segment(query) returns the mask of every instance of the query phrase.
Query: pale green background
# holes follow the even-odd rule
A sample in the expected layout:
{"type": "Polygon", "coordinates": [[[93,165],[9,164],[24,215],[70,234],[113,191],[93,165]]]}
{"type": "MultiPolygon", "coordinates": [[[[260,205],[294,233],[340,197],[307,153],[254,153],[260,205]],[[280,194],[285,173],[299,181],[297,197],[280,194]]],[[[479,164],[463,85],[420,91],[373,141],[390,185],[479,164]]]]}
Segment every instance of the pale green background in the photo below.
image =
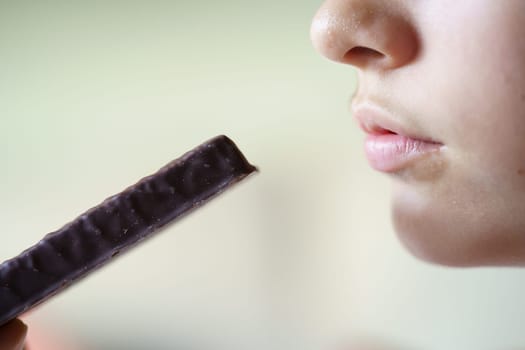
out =
{"type": "Polygon", "coordinates": [[[269,349],[282,350],[336,349],[335,344],[362,337],[381,339],[408,349],[449,350],[516,349],[525,343],[525,271],[518,269],[485,269],[459,270],[430,266],[413,259],[399,244],[389,224],[389,180],[369,170],[362,153],[362,137],[352,121],[346,105],[356,83],[353,69],[333,64],[316,55],[309,42],[309,21],[320,2],[311,0],[219,1],[0,1],[0,30],[1,230],[0,261],[9,258],[111,194],[117,192],[215,134],[228,134],[262,172],[43,306],[26,319],[32,329],[61,335],[80,349],[269,349]]]}

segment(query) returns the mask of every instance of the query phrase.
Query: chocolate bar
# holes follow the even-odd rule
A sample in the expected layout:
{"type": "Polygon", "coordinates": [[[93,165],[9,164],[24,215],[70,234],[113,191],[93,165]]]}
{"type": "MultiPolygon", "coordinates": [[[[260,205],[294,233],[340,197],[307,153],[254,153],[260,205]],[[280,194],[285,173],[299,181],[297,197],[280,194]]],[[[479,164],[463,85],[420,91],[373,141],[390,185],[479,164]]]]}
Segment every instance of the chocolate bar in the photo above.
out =
{"type": "Polygon", "coordinates": [[[143,240],[162,227],[197,207],[256,170],[246,159],[232,141],[225,136],[219,136],[192,150],[168,164],[152,175],[143,179],[120,193],[108,198],[99,205],[89,210],[57,231],[48,234],[36,244],[15,257],[0,264],[0,326],[43,301],[105,263],[109,262],[112,258],[143,240]]]}

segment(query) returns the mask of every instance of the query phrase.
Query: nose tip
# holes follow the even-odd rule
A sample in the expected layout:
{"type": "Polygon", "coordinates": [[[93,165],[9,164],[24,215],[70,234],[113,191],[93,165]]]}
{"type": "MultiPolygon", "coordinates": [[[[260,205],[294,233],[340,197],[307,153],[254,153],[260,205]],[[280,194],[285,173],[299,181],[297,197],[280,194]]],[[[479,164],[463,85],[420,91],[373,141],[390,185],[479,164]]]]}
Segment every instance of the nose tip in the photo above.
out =
{"type": "Polygon", "coordinates": [[[319,10],[312,21],[310,32],[311,39],[314,47],[320,54],[333,61],[353,65],[359,68],[393,69],[401,66],[409,62],[416,56],[418,45],[418,39],[414,28],[404,15],[385,5],[381,6],[381,1],[359,0],[327,0],[319,10]]]}
{"type": "Polygon", "coordinates": [[[328,11],[324,9],[320,9],[314,18],[311,25],[310,34],[314,48],[322,55],[331,60],[339,62],[344,60],[344,56],[346,52],[357,46],[354,39],[350,33],[350,29],[348,24],[342,23],[344,19],[339,18],[328,11]]]}

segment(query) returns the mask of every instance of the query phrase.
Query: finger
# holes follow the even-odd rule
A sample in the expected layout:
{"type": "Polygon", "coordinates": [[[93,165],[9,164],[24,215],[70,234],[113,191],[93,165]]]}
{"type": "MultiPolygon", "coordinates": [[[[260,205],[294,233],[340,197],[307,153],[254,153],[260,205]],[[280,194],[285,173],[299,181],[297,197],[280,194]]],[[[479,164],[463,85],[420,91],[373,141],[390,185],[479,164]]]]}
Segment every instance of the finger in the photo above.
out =
{"type": "Polygon", "coordinates": [[[4,325],[0,329],[0,349],[4,350],[22,350],[24,345],[25,338],[27,333],[27,326],[21,321],[16,319],[4,325]]]}

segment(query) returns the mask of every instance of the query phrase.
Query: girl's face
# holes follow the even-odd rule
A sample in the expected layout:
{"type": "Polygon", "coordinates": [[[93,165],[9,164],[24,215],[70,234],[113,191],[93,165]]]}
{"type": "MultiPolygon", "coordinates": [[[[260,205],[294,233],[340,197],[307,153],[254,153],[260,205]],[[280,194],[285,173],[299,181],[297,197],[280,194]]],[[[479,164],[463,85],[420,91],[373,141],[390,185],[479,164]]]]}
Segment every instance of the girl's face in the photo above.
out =
{"type": "Polygon", "coordinates": [[[326,0],[312,21],[311,35],[315,48],[323,55],[338,62],[355,66],[359,73],[359,85],[352,102],[353,115],[368,135],[364,145],[371,167],[391,175],[394,181],[393,210],[394,225],[401,239],[414,254],[429,261],[456,266],[489,265],[525,265],[525,0],[326,0]]]}

